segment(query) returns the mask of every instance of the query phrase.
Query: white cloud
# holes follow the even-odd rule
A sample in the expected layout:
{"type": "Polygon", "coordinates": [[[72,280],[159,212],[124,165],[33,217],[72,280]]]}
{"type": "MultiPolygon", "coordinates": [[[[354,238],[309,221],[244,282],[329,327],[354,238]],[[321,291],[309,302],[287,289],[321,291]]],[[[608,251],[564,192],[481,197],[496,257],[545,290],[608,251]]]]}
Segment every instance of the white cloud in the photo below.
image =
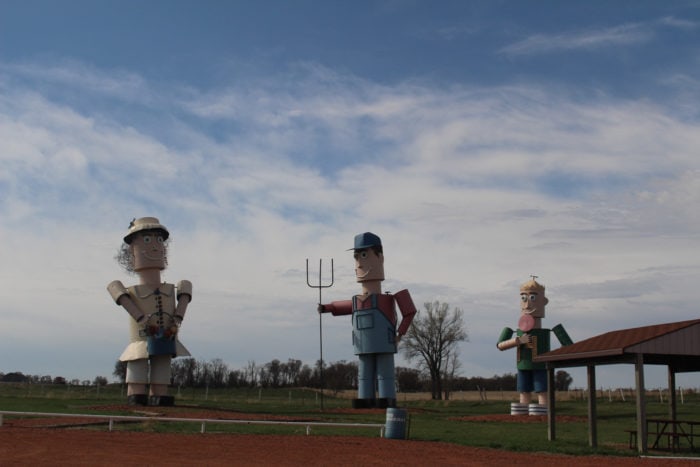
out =
{"type": "Polygon", "coordinates": [[[123,70],[112,69],[106,72],[83,62],[72,60],[63,60],[52,63],[43,63],[29,62],[10,64],[3,63],[0,68],[9,73],[17,80],[40,82],[42,89],[53,85],[63,89],[70,88],[78,89],[83,93],[91,93],[129,101],[143,103],[150,98],[150,93],[145,82],[139,75],[123,70]]]}
{"type": "MultiPolygon", "coordinates": [[[[497,374],[513,371],[513,356],[494,351],[499,329],[517,321],[517,286],[531,274],[539,274],[551,297],[547,325],[563,322],[576,340],[617,327],[694,317],[693,283],[700,279],[697,244],[700,167],[695,154],[700,133],[696,122],[682,119],[657,103],[613,100],[600,96],[584,103],[559,90],[541,90],[531,87],[437,89],[412,83],[389,88],[311,67],[299,85],[270,79],[251,89],[232,87],[200,93],[163,87],[149,112],[169,114],[155,131],[100,107],[73,106],[5,80],[0,105],[0,156],[5,164],[0,175],[0,239],[6,247],[1,270],[4,332],[6,336],[35,332],[54,348],[96,346],[102,365],[111,368],[126,340],[125,314],[110,301],[104,286],[113,279],[129,281],[112,258],[131,217],[155,214],[171,229],[173,242],[167,280],[192,279],[196,292],[183,329],[183,339],[197,357],[219,357],[234,367],[289,356],[311,363],[317,358],[317,291],[306,286],[305,259],[334,258],[336,285],[324,292],[324,299],[343,299],[356,292],[349,249],[355,234],[370,229],[385,239],[387,291],[409,287],[418,306],[437,298],[464,309],[472,341],[462,347],[464,368],[497,374]]],[[[325,319],[327,360],[352,359],[348,319],[325,319]]],[[[6,365],[32,371],[15,351],[6,365]]],[[[81,380],[108,371],[86,366],[81,380]]],[[[91,87],[114,97],[111,85],[91,87]]],[[[138,76],[131,82],[149,88],[138,76]]],[[[74,350],[65,358],[80,358],[74,350]]]]}
{"type": "Polygon", "coordinates": [[[692,30],[696,29],[700,26],[700,22],[672,16],[667,16],[660,19],[659,23],[666,26],[683,30],[692,30]]]}
{"type": "Polygon", "coordinates": [[[574,50],[589,50],[612,46],[624,46],[643,43],[653,38],[655,32],[646,25],[637,23],[630,23],[602,29],[580,31],[557,34],[536,34],[501,48],[500,53],[513,56],[538,54],[574,50]]]}

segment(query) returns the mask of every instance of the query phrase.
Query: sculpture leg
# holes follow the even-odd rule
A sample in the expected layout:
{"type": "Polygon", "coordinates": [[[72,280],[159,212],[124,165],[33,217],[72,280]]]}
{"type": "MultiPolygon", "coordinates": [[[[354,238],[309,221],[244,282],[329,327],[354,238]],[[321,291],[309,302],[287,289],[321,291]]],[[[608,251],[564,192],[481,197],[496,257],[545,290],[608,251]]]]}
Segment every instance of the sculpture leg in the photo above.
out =
{"type": "Polygon", "coordinates": [[[358,375],[358,398],[353,401],[353,408],[370,408],[375,406],[375,399],[376,363],[374,354],[359,354],[358,375]]]}
{"type": "Polygon", "coordinates": [[[529,404],[531,400],[531,393],[533,390],[533,375],[532,371],[526,370],[518,370],[517,377],[517,391],[519,392],[520,396],[519,400],[521,404],[529,404]]]}
{"type": "Polygon", "coordinates": [[[533,370],[534,378],[534,390],[537,395],[538,400],[538,404],[530,404],[529,409],[530,415],[547,415],[547,379],[546,370],[533,370]]]}
{"type": "Polygon", "coordinates": [[[376,355],[377,367],[378,393],[379,397],[378,402],[378,407],[383,408],[392,407],[396,406],[395,366],[394,363],[394,354],[390,353],[376,355]]]}
{"type": "Polygon", "coordinates": [[[168,354],[150,357],[150,390],[149,405],[158,406],[170,406],[174,405],[174,397],[168,395],[168,387],[171,377],[171,358],[168,354]]]}
{"type": "Polygon", "coordinates": [[[128,361],[127,364],[126,378],[128,402],[129,405],[147,405],[148,361],[145,359],[140,359],[138,360],[128,361]]]}

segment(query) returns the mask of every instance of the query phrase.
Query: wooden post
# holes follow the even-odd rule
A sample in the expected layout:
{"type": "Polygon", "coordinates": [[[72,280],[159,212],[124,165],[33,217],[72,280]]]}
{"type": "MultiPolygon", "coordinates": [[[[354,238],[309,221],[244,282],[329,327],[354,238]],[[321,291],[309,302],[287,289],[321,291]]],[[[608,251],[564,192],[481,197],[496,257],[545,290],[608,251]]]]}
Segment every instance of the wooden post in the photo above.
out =
{"type": "Polygon", "coordinates": [[[643,354],[639,353],[636,357],[635,366],[635,379],[637,394],[636,406],[637,412],[637,441],[638,451],[643,454],[646,454],[647,450],[647,426],[646,421],[645,398],[644,367],[643,354]]]}
{"type": "Polygon", "coordinates": [[[587,365],[588,387],[589,398],[588,405],[589,431],[589,446],[595,448],[597,447],[597,424],[596,401],[596,388],[595,365],[587,365]]]}
{"type": "Polygon", "coordinates": [[[548,427],[548,439],[553,442],[556,438],[556,411],[555,402],[556,398],[555,375],[554,369],[551,364],[547,364],[548,396],[548,409],[547,413],[548,427]]]}
{"type": "Polygon", "coordinates": [[[669,398],[669,415],[670,419],[675,421],[677,417],[677,401],[675,389],[675,369],[672,365],[668,365],[668,376],[669,398]]]}

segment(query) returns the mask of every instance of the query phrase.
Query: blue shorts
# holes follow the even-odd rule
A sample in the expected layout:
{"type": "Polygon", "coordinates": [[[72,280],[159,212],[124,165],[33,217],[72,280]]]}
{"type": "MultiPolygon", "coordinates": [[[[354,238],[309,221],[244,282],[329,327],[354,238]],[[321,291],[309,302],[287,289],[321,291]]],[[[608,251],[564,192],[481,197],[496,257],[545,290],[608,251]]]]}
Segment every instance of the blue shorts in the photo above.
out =
{"type": "Polygon", "coordinates": [[[517,392],[522,393],[536,392],[538,393],[547,391],[547,371],[542,369],[540,370],[518,370],[517,377],[517,392]]]}

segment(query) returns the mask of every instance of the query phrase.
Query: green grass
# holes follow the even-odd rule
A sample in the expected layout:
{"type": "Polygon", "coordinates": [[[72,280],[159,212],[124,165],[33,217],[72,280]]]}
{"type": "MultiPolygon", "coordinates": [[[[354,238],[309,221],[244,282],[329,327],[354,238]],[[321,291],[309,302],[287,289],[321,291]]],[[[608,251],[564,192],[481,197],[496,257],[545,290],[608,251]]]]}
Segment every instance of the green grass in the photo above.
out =
{"type": "MultiPolygon", "coordinates": [[[[574,455],[602,455],[635,456],[637,452],[628,448],[628,434],[623,430],[636,428],[636,412],[634,399],[625,401],[598,399],[598,449],[588,448],[587,402],[578,400],[557,401],[557,415],[581,417],[577,420],[556,423],[556,441],[547,440],[547,422],[527,423],[490,422],[461,419],[468,416],[510,413],[510,401],[471,401],[467,400],[435,401],[426,400],[406,401],[400,405],[410,412],[410,438],[414,440],[437,441],[469,446],[488,447],[506,450],[560,453],[574,455]]],[[[307,420],[352,423],[384,423],[386,418],[382,410],[371,413],[336,412],[335,409],[347,409],[351,405],[349,400],[336,398],[326,394],[323,398],[323,411],[320,405],[321,399],[314,391],[302,389],[255,389],[209,390],[192,388],[172,391],[176,398],[177,409],[227,410],[234,412],[257,414],[261,419],[268,415],[284,416],[294,420],[307,420]]],[[[0,384],[0,410],[69,413],[123,414],[108,406],[125,404],[124,390],[118,384],[97,390],[92,387],[72,387],[11,384],[0,384]]],[[[305,426],[254,425],[239,425],[207,423],[205,431],[221,433],[286,434],[305,435],[305,426]]],[[[115,430],[196,433],[202,428],[199,423],[149,421],[142,423],[116,423],[115,430]]],[[[313,435],[329,435],[378,436],[378,429],[368,428],[311,427],[313,435]]],[[[700,396],[692,394],[685,397],[685,403],[678,402],[678,419],[700,420],[700,396]]],[[[647,411],[649,417],[668,417],[667,404],[648,398],[647,411]]],[[[682,454],[700,457],[700,452],[682,454]]],[[[104,425],[90,429],[107,429],[104,425]]],[[[653,452],[660,455],[672,453],[653,452]]]]}

